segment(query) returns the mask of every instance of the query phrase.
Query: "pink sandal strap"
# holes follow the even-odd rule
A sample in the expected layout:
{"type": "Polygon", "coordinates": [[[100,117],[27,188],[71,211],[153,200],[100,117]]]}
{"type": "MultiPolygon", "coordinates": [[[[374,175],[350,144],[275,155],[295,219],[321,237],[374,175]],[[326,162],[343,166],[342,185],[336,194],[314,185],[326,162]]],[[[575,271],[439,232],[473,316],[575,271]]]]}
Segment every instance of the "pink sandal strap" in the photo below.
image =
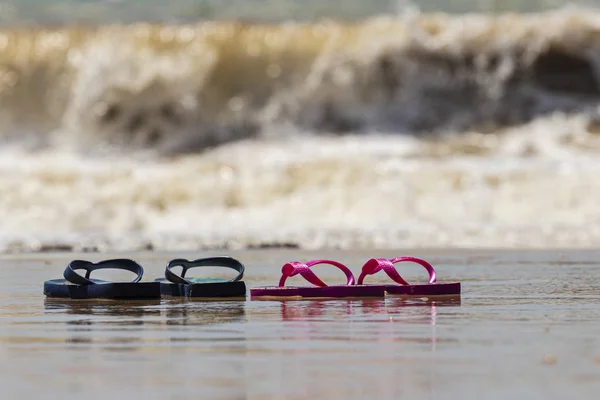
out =
{"type": "Polygon", "coordinates": [[[329,286],[318,278],[310,268],[311,267],[318,264],[329,264],[334,266],[343,271],[347,278],[347,285],[355,285],[355,280],[351,271],[344,265],[335,261],[327,260],[313,260],[305,263],[299,262],[289,262],[282,266],[282,276],[279,283],[279,287],[285,286],[285,282],[288,278],[299,274],[315,286],[324,287],[329,286]]]}
{"type": "Polygon", "coordinates": [[[390,259],[378,258],[374,258],[367,261],[362,268],[361,274],[358,279],[358,285],[362,285],[364,279],[367,275],[371,275],[383,270],[392,280],[401,285],[411,285],[402,278],[395,268],[394,264],[402,262],[414,262],[424,267],[429,274],[429,279],[428,283],[435,283],[437,279],[435,271],[431,264],[424,260],[414,257],[398,257],[390,259]]]}

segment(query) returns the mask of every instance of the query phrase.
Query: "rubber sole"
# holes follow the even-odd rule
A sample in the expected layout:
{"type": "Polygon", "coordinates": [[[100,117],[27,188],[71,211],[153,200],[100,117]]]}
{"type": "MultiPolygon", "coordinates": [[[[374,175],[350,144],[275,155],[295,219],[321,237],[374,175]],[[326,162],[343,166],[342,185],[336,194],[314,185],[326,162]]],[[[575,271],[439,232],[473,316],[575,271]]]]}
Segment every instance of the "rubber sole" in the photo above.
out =
{"type": "Polygon", "coordinates": [[[160,285],[156,282],[120,283],[107,282],[98,280],[93,280],[94,284],[83,285],[72,284],[64,279],[48,280],[44,284],[44,295],[51,298],[90,299],[155,299],[161,297],[160,289],[160,285]]]}

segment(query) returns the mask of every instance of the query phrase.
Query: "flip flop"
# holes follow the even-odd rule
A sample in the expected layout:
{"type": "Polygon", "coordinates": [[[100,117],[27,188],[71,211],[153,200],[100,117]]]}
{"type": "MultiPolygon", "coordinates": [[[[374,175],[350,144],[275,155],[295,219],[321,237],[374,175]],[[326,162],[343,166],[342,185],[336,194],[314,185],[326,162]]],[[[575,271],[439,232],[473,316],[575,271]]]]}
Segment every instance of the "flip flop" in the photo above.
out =
{"type": "Polygon", "coordinates": [[[394,284],[370,285],[366,286],[376,286],[382,288],[386,294],[393,295],[416,295],[425,296],[448,295],[460,295],[461,291],[461,286],[460,282],[448,282],[438,283],[435,271],[431,264],[424,260],[414,257],[399,257],[391,259],[379,258],[374,258],[367,261],[364,265],[358,280],[358,285],[362,285],[366,276],[374,274],[382,270],[395,282],[394,284]],[[429,278],[428,283],[422,284],[411,284],[404,280],[397,271],[394,264],[402,262],[414,262],[424,267],[429,274],[429,278]]]}
{"type": "Polygon", "coordinates": [[[284,264],[281,271],[282,275],[278,286],[259,287],[251,289],[251,299],[295,299],[308,298],[313,299],[317,298],[322,299],[349,298],[380,297],[384,297],[384,292],[382,288],[376,286],[366,285],[356,285],[354,277],[351,271],[344,265],[335,261],[327,260],[313,260],[305,263],[299,262],[291,262],[284,264]],[[347,281],[345,285],[333,285],[329,286],[319,279],[310,268],[318,264],[327,264],[332,265],[340,269],[347,276],[347,281]],[[307,287],[285,286],[286,279],[299,274],[315,287],[307,287]]]}
{"type": "Polygon", "coordinates": [[[133,260],[127,259],[112,259],[95,263],[84,260],[75,260],[70,262],[64,272],[64,279],[47,280],[44,284],[44,293],[47,297],[56,298],[85,299],[145,299],[160,298],[160,286],[154,282],[140,282],[144,272],[143,268],[133,260]],[[95,279],[90,279],[91,272],[101,269],[112,269],[129,271],[138,275],[132,282],[113,282],[95,279]],[[76,270],[86,270],[85,277],[77,273],[76,270]]]}
{"type": "Polygon", "coordinates": [[[206,299],[213,298],[217,299],[241,297],[245,299],[246,293],[246,285],[242,280],[245,269],[244,265],[239,261],[230,257],[211,257],[191,261],[184,259],[175,259],[170,261],[167,265],[165,271],[165,277],[154,280],[160,283],[160,291],[162,296],[179,297],[202,298],[206,299]],[[224,267],[233,269],[239,272],[235,278],[229,280],[217,278],[203,278],[185,277],[187,270],[197,267],[224,267]],[[182,268],[181,276],[176,274],[171,269],[180,265],[182,268]]]}

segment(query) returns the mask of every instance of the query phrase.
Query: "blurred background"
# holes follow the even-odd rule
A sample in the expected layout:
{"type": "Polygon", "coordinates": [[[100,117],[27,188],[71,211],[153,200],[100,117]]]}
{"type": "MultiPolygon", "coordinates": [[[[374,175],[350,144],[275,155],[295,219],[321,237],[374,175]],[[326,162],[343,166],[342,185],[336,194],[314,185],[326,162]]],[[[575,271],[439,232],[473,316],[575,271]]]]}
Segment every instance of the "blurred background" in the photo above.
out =
{"type": "Polygon", "coordinates": [[[150,21],[195,22],[201,19],[242,19],[258,21],[305,20],[321,18],[335,18],[358,19],[380,14],[400,12],[407,8],[416,8],[424,12],[445,12],[456,13],[479,12],[533,12],[567,6],[593,7],[600,3],[596,0],[582,0],[575,2],[560,0],[532,0],[528,1],[506,0],[450,0],[446,1],[426,0],[374,0],[367,2],[355,0],[332,1],[302,0],[175,0],[168,2],[157,0],[75,0],[53,1],[31,0],[2,1],[1,22],[6,25],[41,24],[104,23],[150,21]]]}
{"type": "Polygon", "coordinates": [[[462,247],[522,248],[597,247],[600,241],[599,179],[600,124],[599,113],[600,14],[597,1],[401,0],[313,0],[68,0],[62,1],[18,0],[0,2],[0,251],[129,251],[259,247],[339,248],[462,247]]]}

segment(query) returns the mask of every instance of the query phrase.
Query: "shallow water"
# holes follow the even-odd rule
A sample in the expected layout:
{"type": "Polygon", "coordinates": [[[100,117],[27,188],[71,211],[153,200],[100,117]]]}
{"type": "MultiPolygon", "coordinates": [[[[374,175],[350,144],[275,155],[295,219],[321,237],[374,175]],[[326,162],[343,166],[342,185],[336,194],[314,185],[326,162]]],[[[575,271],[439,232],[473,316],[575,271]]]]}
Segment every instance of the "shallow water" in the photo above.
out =
{"type": "MultiPolygon", "coordinates": [[[[311,398],[344,399],[364,398],[389,399],[535,399],[594,398],[600,389],[600,305],[598,251],[506,252],[502,251],[409,251],[405,253],[429,259],[436,267],[440,280],[460,280],[464,286],[460,302],[406,301],[395,299],[355,301],[233,302],[182,302],[174,300],[136,303],[45,300],[41,293],[43,280],[60,277],[67,261],[75,258],[98,260],[113,256],[109,254],[55,254],[1,255],[0,277],[5,288],[0,295],[0,377],[6,398],[48,397],[53,398],[158,398],[290,399],[311,398]]],[[[346,263],[355,273],[370,256],[396,256],[389,252],[302,252],[285,250],[231,252],[247,265],[246,283],[250,287],[277,282],[281,265],[288,260],[329,257],[346,263]]],[[[197,257],[219,253],[186,253],[128,253],[145,266],[145,281],[162,275],[165,262],[174,257],[197,257]]],[[[417,267],[408,266],[400,271],[408,280],[426,276],[417,267]]],[[[340,277],[325,267],[317,273],[330,283],[340,277]]]]}

